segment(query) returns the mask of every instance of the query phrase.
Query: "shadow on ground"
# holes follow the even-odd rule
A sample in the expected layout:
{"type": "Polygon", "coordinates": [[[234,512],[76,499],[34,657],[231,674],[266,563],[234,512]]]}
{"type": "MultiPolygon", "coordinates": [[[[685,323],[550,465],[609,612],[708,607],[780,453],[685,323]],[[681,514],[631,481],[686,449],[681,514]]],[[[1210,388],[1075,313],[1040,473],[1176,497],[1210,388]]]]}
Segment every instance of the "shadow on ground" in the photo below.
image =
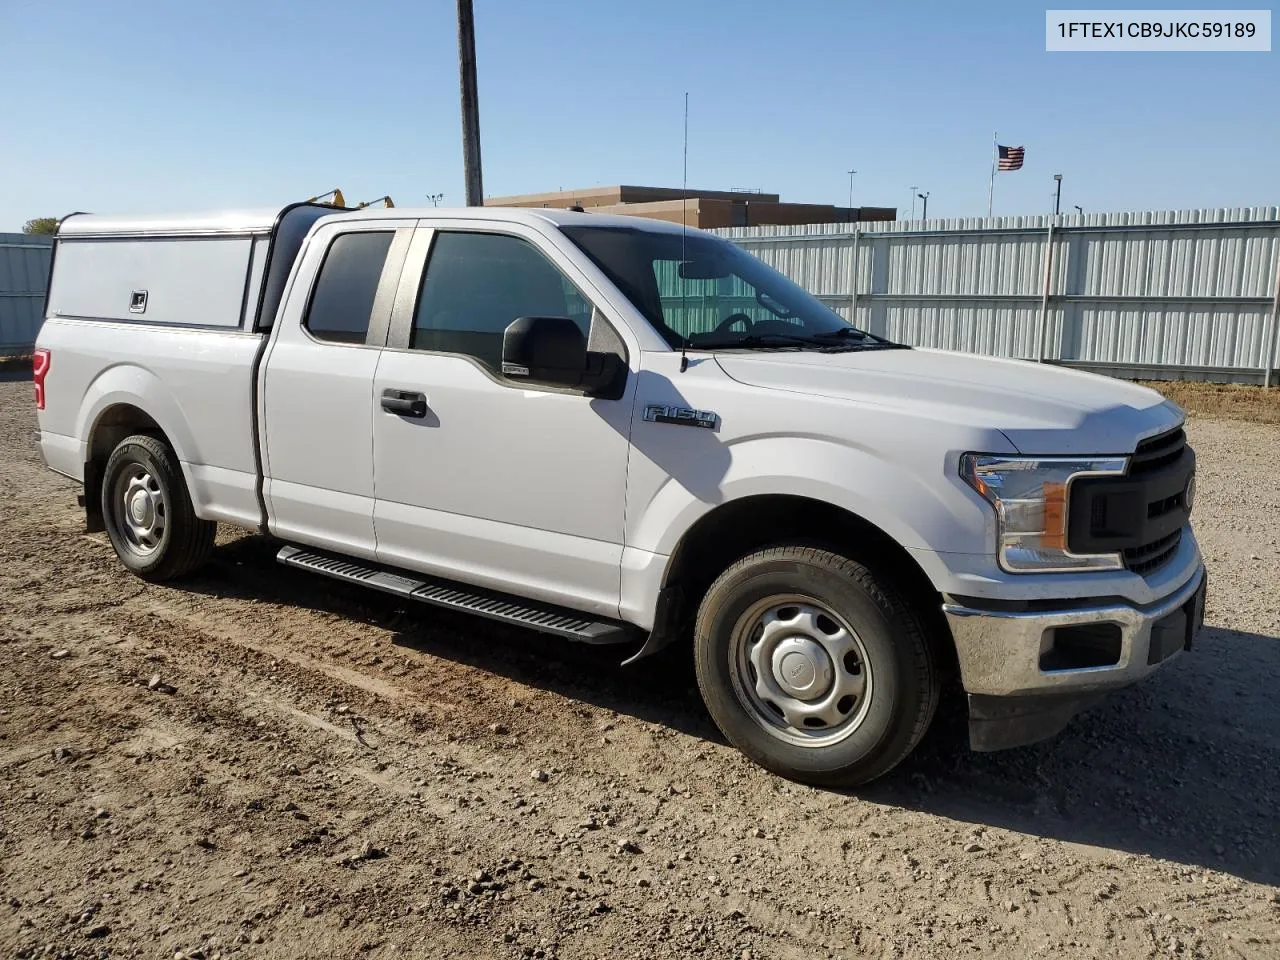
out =
{"type": "Polygon", "coordinates": [[[1280,737],[1269,687],[1280,671],[1280,638],[1210,627],[1200,634],[1196,648],[1144,683],[1115,693],[1079,717],[1058,737],[1030,747],[990,754],[971,753],[965,745],[963,707],[947,711],[918,751],[894,775],[859,792],[862,798],[1034,835],[1154,857],[1227,872],[1257,882],[1280,885],[1280,737]]]}
{"type": "MultiPolygon", "coordinates": [[[[1144,684],[1114,694],[1054,739],[1032,747],[981,755],[967,750],[963,699],[953,693],[919,750],[886,779],[855,792],[861,799],[1057,840],[1103,847],[1227,872],[1255,882],[1280,885],[1280,737],[1271,690],[1280,669],[1280,638],[1208,627],[1191,654],[1182,656],[1144,684]]],[[[619,666],[630,648],[585,646],[335,583],[274,563],[275,545],[261,537],[245,537],[219,548],[208,574],[185,584],[183,588],[215,595],[262,599],[325,611],[395,631],[396,644],[714,742],[725,743],[701,705],[689,658],[677,648],[630,667],[619,666]]]]}

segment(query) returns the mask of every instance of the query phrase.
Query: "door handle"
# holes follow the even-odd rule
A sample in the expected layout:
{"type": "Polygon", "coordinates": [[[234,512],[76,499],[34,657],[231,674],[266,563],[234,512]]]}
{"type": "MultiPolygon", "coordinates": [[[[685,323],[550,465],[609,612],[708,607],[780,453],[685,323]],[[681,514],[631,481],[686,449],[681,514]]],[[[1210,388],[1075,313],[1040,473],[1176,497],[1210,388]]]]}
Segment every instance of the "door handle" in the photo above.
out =
{"type": "Polygon", "coordinates": [[[412,392],[393,389],[387,389],[382,392],[381,399],[381,406],[384,411],[406,417],[421,419],[425,418],[428,408],[426,394],[419,392],[412,392]]]}

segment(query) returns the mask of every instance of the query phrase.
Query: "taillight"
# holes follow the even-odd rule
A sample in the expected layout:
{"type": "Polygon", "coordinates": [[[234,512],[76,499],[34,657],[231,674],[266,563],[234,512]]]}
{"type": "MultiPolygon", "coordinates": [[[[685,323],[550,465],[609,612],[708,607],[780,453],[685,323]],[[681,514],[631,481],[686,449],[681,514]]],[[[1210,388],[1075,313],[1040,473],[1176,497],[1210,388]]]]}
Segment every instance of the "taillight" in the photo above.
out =
{"type": "Polygon", "coordinates": [[[45,410],[45,379],[51,363],[51,355],[49,350],[43,348],[35,350],[33,360],[33,375],[36,406],[37,410],[45,410]]]}

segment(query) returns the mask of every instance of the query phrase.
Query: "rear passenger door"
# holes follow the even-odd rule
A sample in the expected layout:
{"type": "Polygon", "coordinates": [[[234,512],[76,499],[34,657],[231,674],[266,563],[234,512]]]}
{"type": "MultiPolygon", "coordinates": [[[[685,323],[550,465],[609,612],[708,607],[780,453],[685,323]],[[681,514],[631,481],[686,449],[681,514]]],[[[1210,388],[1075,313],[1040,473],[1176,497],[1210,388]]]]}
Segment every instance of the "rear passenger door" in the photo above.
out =
{"type": "Polygon", "coordinates": [[[264,366],[259,414],[263,424],[263,475],[272,535],[375,560],[373,461],[374,374],[387,335],[391,306],[414,227],[412,220],[375,219],[332,222],[320,228],[310,239],[281,310],[264,366]],[[316,278],[308,288],[304,278],[316,278]]]}
{"type": "Polygon", "coordinates": [[[617,616],[624,525],[626,470],[635,376],[629,372],[623,396],[617,400],[587,397],[580,391],[537,387],[503,376],[500,357],[505,326],[521,316],[568,316],[587,334],[591,347],[638,360],[639,351],[624,339],[632,334],[609,320],[570,257],[529,227],[495,222],[460,221],[419,228],[403,273],[388,344],[374,382],[379,399],[411,394],[423,403],[416,416],[383,406],[376,412],[374,434],[378,556],[383,562],[495,588],[608,616],[617,616]]]}

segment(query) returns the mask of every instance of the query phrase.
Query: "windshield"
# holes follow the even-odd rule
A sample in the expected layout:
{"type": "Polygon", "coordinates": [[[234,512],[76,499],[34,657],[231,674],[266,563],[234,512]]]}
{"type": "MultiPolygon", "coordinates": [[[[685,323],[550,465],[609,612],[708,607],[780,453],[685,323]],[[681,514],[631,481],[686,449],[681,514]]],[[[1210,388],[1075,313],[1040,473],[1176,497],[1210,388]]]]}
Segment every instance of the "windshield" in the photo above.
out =
{"type": "Polygon", "coordinates": [[[886,343],[852,328],[843,318],[795,283],[730,242],[703,234],[687,235],[625,227],[564,226],[560,229],[611,279],[673,348],[709,349],[743,347],[822,347],[832,349],[886,343]]]}

